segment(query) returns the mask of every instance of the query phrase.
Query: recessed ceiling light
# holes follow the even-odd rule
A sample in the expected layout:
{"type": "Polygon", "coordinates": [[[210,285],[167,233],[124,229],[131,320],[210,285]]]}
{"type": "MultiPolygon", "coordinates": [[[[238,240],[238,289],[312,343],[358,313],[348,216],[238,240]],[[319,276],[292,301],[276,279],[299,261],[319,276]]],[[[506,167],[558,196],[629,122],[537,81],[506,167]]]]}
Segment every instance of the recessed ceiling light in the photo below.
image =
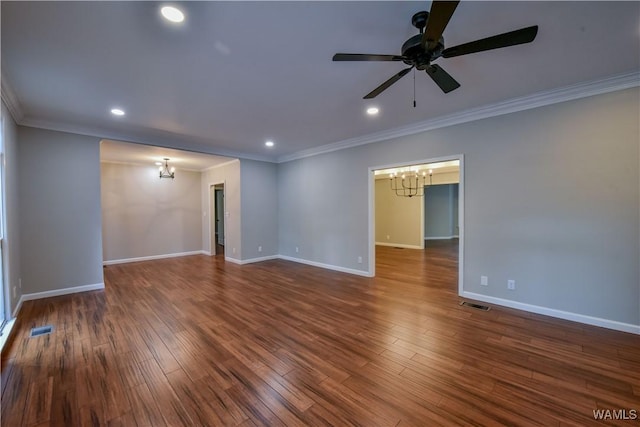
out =
{"type": "Polygon", "coordinates": [[[124,110],[117,108],[112,108],[111,111],[112,114],[118,116],[124,116],[125,114],[124,110]]]}
{"type": "Polygon", "coordinates": [[[171,6],[165,6],[161,8],[161,13],[165,19],[171,22],[179,23],[184,21],[184,13],[180,10],[175,7],[171,6]]]}
{"type": "Polygon", "coordinates": [[[275,145],[274,142],[269,140],[270,141],[266,141],[265,144],[265,146],[269,147],[273,147],[275,145]]]}
{"type": "Polygon", "coordinates": [[[379,109],[376,107],[369,107],[366,111],[368,115],[377,115],[379,113],[379,109]]]}

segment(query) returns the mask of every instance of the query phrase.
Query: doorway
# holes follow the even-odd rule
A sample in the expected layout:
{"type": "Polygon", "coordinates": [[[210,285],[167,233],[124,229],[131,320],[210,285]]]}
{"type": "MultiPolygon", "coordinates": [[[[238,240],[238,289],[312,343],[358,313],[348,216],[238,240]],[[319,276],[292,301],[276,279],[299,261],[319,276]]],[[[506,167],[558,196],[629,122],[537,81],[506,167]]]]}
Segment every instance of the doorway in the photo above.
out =
{"type": "Polygon", "coordinates": [[[413,259],[412,265],[420,264],[427,265],[431,260],[447,258],[447,270],[453,279],[457,276],[458,294],[462,293],[463,273],[464,222],[464,180],[463,155],[431,159],[408,163],[387,165],[369,168],[369,265],[369,276],[375,276],[376,259],[379,253],[384,258],[379,260],[387,267],[389,262],[398,263],[397,270],[403,272],[408,265],[400,265],[406,259],[413,259]],[[417,190],[406,189],[411,185],[417,190]],[[403,185],[403,175],[406,179],[403,185]]]}
{"type": "Polygon", "coordinates": [[[211,219],[210,226],[210,242],[211,254],[224,257],[225,251],[225,188],[224,183],[220,183],[216,184],[210,185],[210,208],[209,206],[210,213],[209,218],[211,219]]]}

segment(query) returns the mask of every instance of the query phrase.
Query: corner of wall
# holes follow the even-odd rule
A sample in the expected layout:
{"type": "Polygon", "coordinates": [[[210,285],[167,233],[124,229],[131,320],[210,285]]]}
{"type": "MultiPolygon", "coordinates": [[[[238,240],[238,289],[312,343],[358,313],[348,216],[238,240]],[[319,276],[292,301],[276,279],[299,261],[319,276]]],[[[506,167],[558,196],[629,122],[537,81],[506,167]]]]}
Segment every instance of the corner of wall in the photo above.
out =
{"type": "Polygon", "coordinates": [[[2,135],[4,158],[2,183],[4,187],[3,192],[5,198],[3,205],[4,211],[2,216],[5,221],[2,225],[4,229],[3,255],[3,266],[5,289],[0,290],[5,293],[5,317],[9,317],[18,311],[22,295],[21,277],[20,238],[19,180],[18,159],[18,126],[10,113],[3,96],[1,108],[3,126],[2,135]]]}

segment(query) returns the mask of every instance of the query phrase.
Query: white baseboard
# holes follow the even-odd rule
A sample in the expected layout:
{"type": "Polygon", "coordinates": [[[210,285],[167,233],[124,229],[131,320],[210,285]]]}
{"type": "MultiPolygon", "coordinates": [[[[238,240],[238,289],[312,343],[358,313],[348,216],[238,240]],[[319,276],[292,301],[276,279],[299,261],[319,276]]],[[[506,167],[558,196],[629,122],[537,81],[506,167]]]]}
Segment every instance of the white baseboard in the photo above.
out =
{"type": "Polygon", "coordinates": [[[475,293],[463,291],[460,296],[484,302],[544,315],[553,317],[606,328],[640,335],[640,325],[631,324],[569,312],[540,306],[533,305],[475,293]]]}
{"type": "Polygon", "coordinates": [[[429,237],[425,236],[424,239],[425,240],[450,240],[455,238],[459,238],[459,236],[457,235],[452,235],[450,236],[443,236],[429,237]]]}
{"type": "Polygon", "coordinates": [[[21,308],[22,304],[24,300],[22,295],[21,295],[12,314],[13,319],[14,318],[17,318],[17,316],[21,308]]]}
{"type": "Polygon", "coordinates": [[[267,256],[255,258],[240,260],[235,258],[225,257],[225,261],[228,261],[239,265],[243,265],[247,264],[254,263],[271,260],[275,259],[279,259],[281,257],[278,255],[270,255],[272,256],[267,256]]]}
{"type": "Polygon", "coordinates": [[[347,268],[329,264],[322,263],[283,255],[279,255],[278,258],[284,260],[300,263],[313,266],[327,269],[347,273],[367,277],[374,277],[367,271],[359,270],[347,268]]]}
{"type": "Polygon", "coordinates": [[[270,260],[279,259],[279,255],[270,255],[272,256],[267,256],[254,258],[242,260],[240,262],[241,265],[266,261],[270,260]]]}
{"type": "Polygon", "coordinates": [[[375,242],[375,245],[382,246],[394,247],[410,249],[424,249],[422,246],[418,245],[413,245],[401,244],[393,243],[379,242],[375,242]]]}
{"type": "Polygon", "coordinates": [[[103,261],[103,265],[113,265],[127,263],[145,261],[179,257],[206,254],[212,255],[202,250],[197,251],[193,251],[177,253],[166,254],[149,256],[129,258],[123,259],[109,260],[103,261]]]}
{"type": "Polygon", "coordinates": [[[243,260],[227,257],[225,257],[225,261],[241,265],[276,259],[280,259],[304,264],[322,268],[346,273],[368,277],[373,277],[369,272],[365,271],[347,268],[308,260],[282,255],[274,255],[259,258],[255,258],[243,260]]]}
{"type": "Polygon", "coordinates": [[[36,299],[55,297],[62,295],[74,294],[80,292],[97,291],[104,288],[104,283],[95,283],[97,284],[89,285],[76,286],[69,288],[55,289],[51,291],[37,292],[30,294],[22,294],[18,303],[18,307],[16,307],[16,312],[21,305],[23,301],[30,301],[36,299]]]}
{"type": "Polygon", "coordinates": [[[209,251],[208,251],[203,250],[199,252],[203,255],[210,256],[215,255],[213,254],[209,251]]]}

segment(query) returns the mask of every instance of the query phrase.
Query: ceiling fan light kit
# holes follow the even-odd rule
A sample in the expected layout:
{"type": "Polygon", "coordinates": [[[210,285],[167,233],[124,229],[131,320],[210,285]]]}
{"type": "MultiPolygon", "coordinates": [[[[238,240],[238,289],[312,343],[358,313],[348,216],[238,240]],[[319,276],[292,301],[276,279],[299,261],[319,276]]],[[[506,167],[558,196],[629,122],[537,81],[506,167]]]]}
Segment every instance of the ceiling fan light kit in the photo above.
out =
{"type": "Polygon", "coordinates": [[[403,62],[409,66],[396,74],[366,95],[363,99],[373,99],[407,74],[413,69],[424,71],[438,86],[444,93],[448,93],[460,87],[459,83],[440,66],[432,63],[440,57],[447,58],[528,43],[534,40],[538,30],[538,26],[532,26],[477,40],[445,49],[445,43],[442,35],[460,1],[433,1],[429,12],[421,11],[412,16],[412,25],[418,29],[419,33],[405,41],[401,49],[401,55],[361,54],[338,53],[333,56],[333,61],[376,61],[403,62]]]}

